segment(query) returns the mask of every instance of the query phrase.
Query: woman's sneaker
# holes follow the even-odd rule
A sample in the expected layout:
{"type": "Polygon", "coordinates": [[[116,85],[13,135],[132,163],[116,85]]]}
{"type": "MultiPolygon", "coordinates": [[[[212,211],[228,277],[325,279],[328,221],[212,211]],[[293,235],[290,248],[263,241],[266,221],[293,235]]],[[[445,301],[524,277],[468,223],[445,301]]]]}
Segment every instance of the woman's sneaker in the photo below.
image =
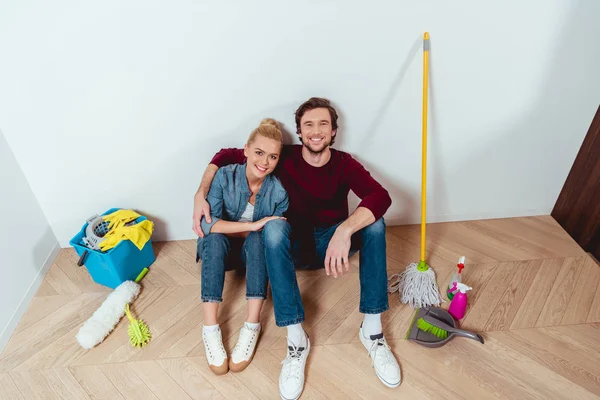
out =
{"type": "Polygon", "coordinates": [[[370,337],[366,337],[361,326],[359,333],[360,340],[367,350],[370,357],[377,376],[383,384],[391,388],[394,388],[399,386],[401,382],[401,373],[399,365],[384,337],[382,333],[377,335],[371,335],[370,337]]]}
{"type": "Polygon", "coordinates": [[[227,358],[227,354],[222,343],[222,336],[220,328],[214,331],[203,329],[203,339],[207,361],[210,368],[215,375],[222,375],[228,372],[229,366],[227,358]]]}
{"type": "Polygon", "coordinates": [[[244,324],[241,328],[237,343],[231,354],[231,357],[229,361],[229,369],[234,372],[242,372],[250,363],[254,355],[261,329],[259,324],[257,328],[253,329],[244,324]]]}

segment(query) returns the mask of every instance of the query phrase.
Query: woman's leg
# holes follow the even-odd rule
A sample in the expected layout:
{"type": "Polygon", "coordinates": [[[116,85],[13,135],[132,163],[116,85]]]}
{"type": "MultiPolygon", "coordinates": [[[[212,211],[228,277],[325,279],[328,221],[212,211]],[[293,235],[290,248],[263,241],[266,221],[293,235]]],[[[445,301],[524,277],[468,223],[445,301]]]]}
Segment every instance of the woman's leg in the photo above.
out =
{"type": "Polygon", "coordinates": [[[227,354],[223,345],[221,331],[218,322],[218,310],[220,302],[222,302],[222,296],[224,284],[225,266],[225,260],[230,249],[230,245],[229,241],[225,235],[216,233],[211,233],[203,239],[201,257],[202,261],[201,270],[201,297],[203,304],[204,317],[203,338],[207,360],[210,368],[215,374],[220,375],[226,373],[228,370],[227,354]]]}
{"type": "Polygon", "coordinates": [[[238,372],[243,370],[248,366],[252,359],[260,333],[261,328],[259,320],[262,306],[266,297],[267,279],[267,275],[264,249],[260,232],[251,232],[246,238],[242,250],[242,260],[246,267],[246,286],[247,308],[247,317],[245,322],[240,331],[238,341],[232,353],[229,367],[234,372],[238,372]]]}
{"type": "Polygon", "coordinates": [[[204,321],[204,325],[209,326],[218,325],[218,309],[220,303],[215,302],[203,301],[204,321]]]}
{"type": "Polygon", "coordinates": [[[260,315],[264,301],[263,299],[247,299],[247,313],[246,322],[253,323],[259,323],[260,315]]]}
{"type": "Polygon", "coordinates": [[[246,268],[246,297],[248,301],[247,322],[255,323],[259,322],[261,308],[266,297],[267,287],[267,271],[264,248],[262,241],[262,232],[251,232],[246,238],[242,250],[242,259],[246,268]]]}
{"type": "Polygon", "coordinates": [[[203,302],[207,302],[218,303],[222,302],[222,296],[224,284],[225,268],[225,261],[230,248],[230,244],[226,235],[218,233],[211,233],[204,238],[202,244],[201,263],[201,298],[203,302]]]}

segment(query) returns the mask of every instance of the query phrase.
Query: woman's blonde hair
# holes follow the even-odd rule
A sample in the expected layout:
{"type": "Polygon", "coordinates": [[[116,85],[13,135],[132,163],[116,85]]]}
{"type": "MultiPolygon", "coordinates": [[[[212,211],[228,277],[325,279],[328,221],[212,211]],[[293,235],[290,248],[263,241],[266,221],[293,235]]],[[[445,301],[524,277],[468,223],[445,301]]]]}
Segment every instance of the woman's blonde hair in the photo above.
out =
{"type": "Polygon", "coordinates": [[[247,144],[248,146],[255,141],[258,134],[264,137],[278,141],[283,145],[283,136],[281,131],[277,123],[274,119],[268,118],[263,119],[258,127],[252,131],[248,139],[247,144]]]}

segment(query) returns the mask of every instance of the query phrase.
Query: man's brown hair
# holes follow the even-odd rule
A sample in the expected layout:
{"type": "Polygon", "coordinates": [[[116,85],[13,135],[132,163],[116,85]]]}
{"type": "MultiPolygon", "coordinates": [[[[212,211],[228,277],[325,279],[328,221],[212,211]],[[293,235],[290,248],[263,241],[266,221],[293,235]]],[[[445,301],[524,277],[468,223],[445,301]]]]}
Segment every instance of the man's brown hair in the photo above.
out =
{"type": "MultiPolygon", "coordinates": [[[[304,114],[308,111],[314,109],[320,108],[324,108],[328,109],[330,115],[332,127],[333,131],[337,130],[338,126],[337,121],[338,115],[335,109],[331,106],[330,101],[324,98],[313,97],[308,100],[299,106],[295,113],[295,120],[297,129],[297,133],[300,137],[301,131],[301,119],[304,114]]],[[[335,141],[336,135],[334,135],[331,140],[331,145],[333,145],[335,141]]]]}

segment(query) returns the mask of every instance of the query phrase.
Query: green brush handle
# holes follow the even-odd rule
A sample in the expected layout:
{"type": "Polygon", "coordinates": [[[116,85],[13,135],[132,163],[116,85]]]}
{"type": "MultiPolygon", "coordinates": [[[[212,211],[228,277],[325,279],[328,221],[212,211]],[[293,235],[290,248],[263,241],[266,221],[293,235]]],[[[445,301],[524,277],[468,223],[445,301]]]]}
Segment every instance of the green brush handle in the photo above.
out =
{"type": "Polygon", "coordinates": [[[453,327],[436,318],[432,317],[428,315],[423,316],[423,318],[426,322],[437,327],[447,331],[447,332],[452,333],[456,335],[472,339],[478,341],[484,345],[484,340],[482,336],[476,333],[456,328],[453,327]]]}

